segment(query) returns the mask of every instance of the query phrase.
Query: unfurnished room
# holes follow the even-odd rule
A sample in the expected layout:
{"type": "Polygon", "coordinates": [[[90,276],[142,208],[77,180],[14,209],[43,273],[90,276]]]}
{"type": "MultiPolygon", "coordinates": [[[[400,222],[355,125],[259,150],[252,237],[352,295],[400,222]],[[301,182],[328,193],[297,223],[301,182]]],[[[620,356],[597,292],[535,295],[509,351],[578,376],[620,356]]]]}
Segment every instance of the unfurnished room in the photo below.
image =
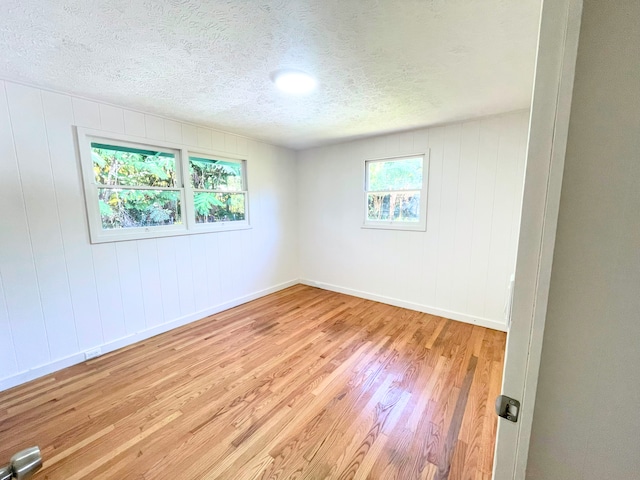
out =
{"type": "Polygon", "coordinates": [[[638,389],[640,319],[639,198],[640,4],[629,0],[375,0],[3,0],[0,11],[0,480],[24,479],[421,480],[470,479],[640,479],[638,389]]]}

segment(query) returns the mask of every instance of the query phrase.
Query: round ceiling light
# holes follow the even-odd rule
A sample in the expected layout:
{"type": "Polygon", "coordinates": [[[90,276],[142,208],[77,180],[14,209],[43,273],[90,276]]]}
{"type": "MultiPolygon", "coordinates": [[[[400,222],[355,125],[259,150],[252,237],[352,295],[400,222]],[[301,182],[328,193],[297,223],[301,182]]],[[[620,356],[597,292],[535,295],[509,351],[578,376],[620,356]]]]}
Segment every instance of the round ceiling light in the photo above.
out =
{"type": "Polygon", "coordinates": [[[316,87],[317,83],[313,77],[304,72],[296,70],[280,70],[273,73],[271,77],[276,86],[282,91],[289,94],[298,95],[309,93],[316,87]]]}

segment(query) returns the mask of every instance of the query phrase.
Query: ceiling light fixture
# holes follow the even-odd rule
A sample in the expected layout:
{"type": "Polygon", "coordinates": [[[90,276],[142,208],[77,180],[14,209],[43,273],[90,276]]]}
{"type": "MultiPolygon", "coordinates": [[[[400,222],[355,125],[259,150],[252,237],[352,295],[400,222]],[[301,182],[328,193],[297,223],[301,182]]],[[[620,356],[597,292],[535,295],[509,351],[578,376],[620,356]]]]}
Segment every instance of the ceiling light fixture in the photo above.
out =
{"type": "Polygon", "coordinates": [[[272,73],[271,78],[277,87],[282,91],[289,94],[298,95],[309,93],[316,87],[317,83],[313,77],[304,72],[296,70],[280,70],[272,73]]]}

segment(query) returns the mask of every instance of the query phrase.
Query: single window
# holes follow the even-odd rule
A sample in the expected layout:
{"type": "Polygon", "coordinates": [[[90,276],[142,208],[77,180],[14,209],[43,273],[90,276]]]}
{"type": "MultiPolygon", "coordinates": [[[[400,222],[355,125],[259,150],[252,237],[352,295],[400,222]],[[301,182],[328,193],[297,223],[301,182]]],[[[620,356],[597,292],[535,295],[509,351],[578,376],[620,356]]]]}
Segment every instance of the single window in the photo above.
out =
{"type": "Polygon", "coordinates": [[[203,153],[191,153],[185,148],[162,142],[157,145],[143,144],[130,137],[78,128],[78,136],[91,242],[95,243],[235,229],[248,228],[248,194],[246,184],[246,161],[239,159],[216,158],[203,153]]]}
{"type": "Polygon", "coordinates": [[[365,162],[365,216],[364,227],[387,228],[424,231],[426,227],[426,191],[428,172],[428,157],[422,154],[404,157],[370,160],[365,162]]]}
{"type": "Polygon", "coordinates": [[[245,185],[245,170],[244,161],[231,160],[199,155],[189,155],[189,162],[190,184],[193,191],[193,199],[196,223],[201,224],[235,222],[245,222],[247,218],[246,214],[247,208],[247,193],[245,185]]]}

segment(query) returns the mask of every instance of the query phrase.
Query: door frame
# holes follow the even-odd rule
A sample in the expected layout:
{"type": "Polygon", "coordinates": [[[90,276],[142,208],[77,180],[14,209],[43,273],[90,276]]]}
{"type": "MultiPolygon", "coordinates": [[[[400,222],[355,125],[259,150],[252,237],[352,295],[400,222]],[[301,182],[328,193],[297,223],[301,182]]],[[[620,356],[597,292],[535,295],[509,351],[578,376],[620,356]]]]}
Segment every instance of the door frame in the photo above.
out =
{"type": "Polygon", "coordinates": [[[502,393],[519,400],[521,405],[517,424],[499,417],[494,459],[493,476],[495,480],[525,479],[540,362],[556,233],[572,96],[583,0],[543,0],[541,12],[538,44],[530,118],[522,212],[513,294],[511,325],[507,338],[502,388],[502,393]]]}

